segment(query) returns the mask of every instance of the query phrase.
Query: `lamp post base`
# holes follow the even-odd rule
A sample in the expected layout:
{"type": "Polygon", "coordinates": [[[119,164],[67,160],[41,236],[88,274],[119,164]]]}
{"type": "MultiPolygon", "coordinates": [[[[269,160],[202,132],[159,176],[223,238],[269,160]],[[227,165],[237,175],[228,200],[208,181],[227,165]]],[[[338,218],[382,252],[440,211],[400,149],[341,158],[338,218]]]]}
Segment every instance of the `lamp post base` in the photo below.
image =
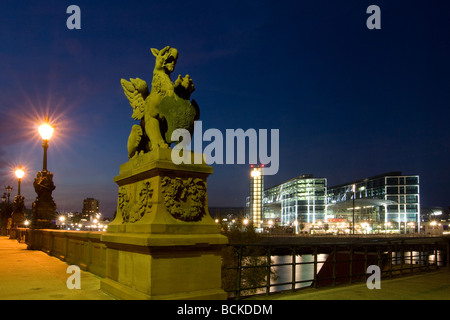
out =
{"type": "Polygon", "coordinates": [[[50,228],[52,229],[56,227],[55,221],[56,211],[56,205],[52,197],[52,192],[55,188],[53,181],[53,174],[46,170],[38,172],[34,181],[33,185],[38,196],[33,203],[32,212],[33,210],[33,223],[32,227],[38,229],[50,228]]]}

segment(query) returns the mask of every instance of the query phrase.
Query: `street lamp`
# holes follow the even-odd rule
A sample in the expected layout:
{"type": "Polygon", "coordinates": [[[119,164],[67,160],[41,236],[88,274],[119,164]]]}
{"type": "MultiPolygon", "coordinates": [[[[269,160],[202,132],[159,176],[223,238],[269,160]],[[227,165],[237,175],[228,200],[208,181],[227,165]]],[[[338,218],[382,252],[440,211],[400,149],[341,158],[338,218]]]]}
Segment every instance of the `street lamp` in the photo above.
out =
{"type": "Polygon", "coordinates": [[[21,181],[25,173],[25,172],[20,165],[15,171],[15,174],[18,180],[18,193],[14,201],[14,209],[12,215],[12,219],[13,227],[15,228],[19,226],[23,223],[25,216],[23,211],[24,209],[24,198],[21,194],[21,181]]]}
{"type": "Polygon", "coordinates": [[[18,196],[22,195],[21,194],[21,180],[23,177],[25,173],[21,166],[20,166],[15,170],[15,174],[18,179],[18,196]]]}
{"type": "Polygon", "coordinates": [[[48,115],[45,121],[45,122],[40,125],[38,129],[40,135],[43,141],[43,142],[42,146],[44,150],[43,167],[43,171],[47,171],[47,150],[49,145],[48,143],[53,134],[54,130],[54,127],[49,124],[48,115]]]}
{"type": "Polygon", "coordinates": [[[60,215],[58,219],[59,223],[59,228],[62,229],[63,229],[65,224],[66,218],[64,215],[60,215]]]}
{"type": "Polygon", "coordinates": [[[7,202],[9,205],[10,199],[10,195],[13,188],[12,187],[8,185],[9,186],[5,187],[6,192],[6,196],[7,202]]]}
{"type": "MultiPolygon", "coordinates": [[[[36,200],[33,203],[33,220],[31,225],[31,229],[36,229],[55,228],[55,221],[56,205],[52,197],[52,192],[55,188],[53,180],[53,174],[47,170],[47,150],[49,145],[49,141],[54,133],[54,128],[50,123],[48,116],[44,119],[44,122],[39,125],[38,130],[43,142],[42,146],[44,150],[43,161],[43,167],[42,171],[37,172],[33,185],[37,196],[36,200]]],[[[31,246],[33,249],[38,242],[37,238],[34,244],[34,237],[31,246]]]]}

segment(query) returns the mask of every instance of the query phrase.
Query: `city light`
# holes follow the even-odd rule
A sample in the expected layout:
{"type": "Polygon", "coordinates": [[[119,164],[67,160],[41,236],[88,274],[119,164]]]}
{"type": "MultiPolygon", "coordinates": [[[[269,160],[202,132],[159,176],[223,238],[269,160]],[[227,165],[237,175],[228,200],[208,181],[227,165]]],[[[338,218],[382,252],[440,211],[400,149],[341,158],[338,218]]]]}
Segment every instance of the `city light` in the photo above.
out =
{"type": "Polygon", "coordinates": [[[15,171],[15,174],[18,179],[22,179],[25,173],[25,172],[20,165],[15,171]]]}
{"type": "Polygon", "coordinates": [[[40,135],[43,140],[48,141],[52,137],[54,130],[54,129],[48,122],[48,118],[45,122],[39,126],[38,130],[40,135]]]}
{"type": "Polygon", "coordinates": [[[251,171],[251,176],[254,178],[258,177],[262,174],[261,173],[259,170],[255,169],[251,171]]]}
{"type": "Polygon", "coordinates": [[[25,173],[25,172],[20,165],[15,171],[15,174],[18,180],[18,196],[21,196],[21,180],[23,177],[25,173]]]}

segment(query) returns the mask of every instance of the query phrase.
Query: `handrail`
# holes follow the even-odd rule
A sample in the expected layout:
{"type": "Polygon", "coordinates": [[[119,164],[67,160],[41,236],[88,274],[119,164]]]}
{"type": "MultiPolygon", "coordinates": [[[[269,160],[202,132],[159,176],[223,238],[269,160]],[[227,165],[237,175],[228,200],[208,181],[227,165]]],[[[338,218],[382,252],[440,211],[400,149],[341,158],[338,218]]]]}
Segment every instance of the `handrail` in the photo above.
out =
{"type": "Polygon", "coordinates": [[[370,275],[366,271],[369,264],[377,265],[380,269],[382,278],[390,278],[410,274],[416,271],[433,271],[449,264],[445,256],[449,250],[449,242],[413,243],[405,241],[393,242],[389,241],[385,243],[378,243],[318,244],[313,246],[293,244],[289,245],[271,244],[231,244],[236,252],[234,264],[225,261],[223,267],[223,273],[232,272],[236,274],[235,286],[224,288],[229,294],[229,298],[236,299],[257,294],[270,294],[277,291],[276,287],[290,286],[290,291],[295,291],[301,288],[306,283],[315,288],[330,285],[334,286],[343,283],[350,283],[366,281],[370,275]],[[297,266],[312,265],[313,273],[312,277],[299,279],[296,274],[297,266]],[[291,281],[275,282],[276,270],[281,268],[292,268],[284,273],[290,274],[291,281]],[[290,261],[283,263],[275,262],[273,258],[279,255],[291,256],[290,261]],[[311,261],[297,261],[298,256],[305,253],[312,257],[311,261]],[[264,269],[264,272],[255,271],[252,281],[247,280],[250,270],[264,269]],[[327,258],[323,260],[319,258],[319,254],[326,254],[327,258]],[[259,279],[259,283],[255,284],[255,277],[259,279]]]}

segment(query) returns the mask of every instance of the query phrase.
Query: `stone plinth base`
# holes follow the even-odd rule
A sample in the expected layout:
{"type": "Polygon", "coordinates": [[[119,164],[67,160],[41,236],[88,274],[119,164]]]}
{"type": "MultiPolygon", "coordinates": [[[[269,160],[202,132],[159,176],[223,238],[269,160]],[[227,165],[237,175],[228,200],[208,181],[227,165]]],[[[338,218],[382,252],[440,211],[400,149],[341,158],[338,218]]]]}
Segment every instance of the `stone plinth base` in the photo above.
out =
{"type": "Polygon", "coordinates": [[[106,278],[102,280],[101,285],[102,290],[120,299],[144,300],[207,299],[219,300],[226,299],[227,295],[221,288],[221,248],[228,241],[220,235],[213,236],[183,235],[172,236],[166,235],[140,235],[106,234],[101,238],[107,247],[107,271],[106,278]]]}
{"type": "Polygon", "coordinates": [[[112,295],[122,299],[226,299],[226,294],[221,288],[221,249],[227,242],[227,238],[221,235],[219,227],[209,215],[207,201],[206,179],[213,169],[205,164],[193,165],[175,165],[171,160],[171,149],[157,149],[132,159],[120,167],[120,174],[114,180],[119,186],[118,205],[116,217],[108,227],[108,232],[101,237],[107,248],[106,278],[101,282],[101,288],[112,295]]]}
{"type": "Polygon", "coordinates": [[[206,179],[213,171],[212,167],[202,164],[185,164],[175,165],[171,159],[171,149],[157,149],[151,152],[141,155],[120,166],[120,174],[113,179],[119,186],[118,204],[116,218],[108,226],[108,232],[166,234],[180,233],[184,234],[203,233],[218,233],[218,226],[209,215],[207,203],[206,179]]]}

